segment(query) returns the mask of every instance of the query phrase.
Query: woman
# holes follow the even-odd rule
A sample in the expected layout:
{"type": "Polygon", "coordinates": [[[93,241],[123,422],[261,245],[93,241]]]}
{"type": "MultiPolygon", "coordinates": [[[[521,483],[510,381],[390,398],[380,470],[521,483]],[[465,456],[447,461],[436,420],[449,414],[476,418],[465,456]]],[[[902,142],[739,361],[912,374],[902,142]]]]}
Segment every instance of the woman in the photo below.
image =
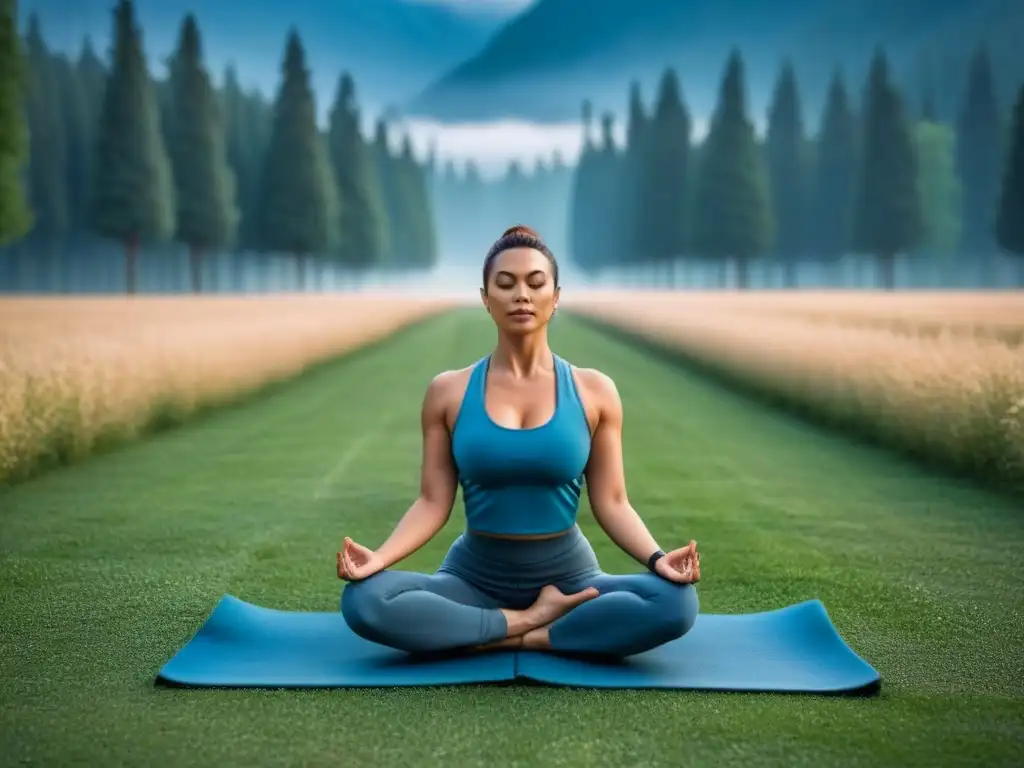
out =
{"type": "Polygon", "coordinates": [[[622,407],[614,381],[596,370],[574,368],[550,351],[546,329],[560,296],[557,261],[535,232],[521,226],[508,229],[489,251],[483,267],[482,301],[498,328],[498,344],[492,353],[468,368],[441,373],[428,385],[422,409],[423,455],[420,494],[383,545],[374,551],[347,538],[337,558],[338,576],[346,581],[340,608],[352,631],[369,640],[413,653],[458,649],[517,648],[622,656],[643,652],[683,635],[693,626],[698,610],[699,559],[695,541],[665,554],[627,500],[622,459],[622,407]],[[635,575],[603,574],[591,546],[575,523],[584,478],[595,519],[611,539],[649,570],[635,575]],[[434,575],[388,569],[427,543],[448,521],[461,482],[468,524],[434,575]]]}

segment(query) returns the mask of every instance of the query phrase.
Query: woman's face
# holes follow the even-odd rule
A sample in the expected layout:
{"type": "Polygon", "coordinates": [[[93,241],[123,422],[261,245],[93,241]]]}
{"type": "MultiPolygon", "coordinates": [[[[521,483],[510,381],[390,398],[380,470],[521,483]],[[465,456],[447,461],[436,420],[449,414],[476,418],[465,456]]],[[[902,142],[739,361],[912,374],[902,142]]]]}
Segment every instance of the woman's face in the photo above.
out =
{"type": "Polygon", "coordinates": [[[519,335],[531,332],[543,327],[548,323],[557,305],[560,289],[555,287],[551,263],[543,253],[531,248],[521,247],[507,250],[498,255],[493,262],[487,285],[481,292],[484,305],[500,329],[509,333],[519,335]]]}

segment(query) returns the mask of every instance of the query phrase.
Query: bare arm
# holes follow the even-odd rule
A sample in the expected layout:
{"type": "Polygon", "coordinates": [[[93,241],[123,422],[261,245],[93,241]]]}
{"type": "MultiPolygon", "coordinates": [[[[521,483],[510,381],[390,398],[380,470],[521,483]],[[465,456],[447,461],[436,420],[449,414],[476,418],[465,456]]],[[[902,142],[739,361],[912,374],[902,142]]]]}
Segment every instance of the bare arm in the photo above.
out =
{"type": "Polygon", "coordinates": [[[447,378],[444,373],[432,379],[425,395],[421,415],[423,450],[421,469],[421,486],[419,495],[401,519],[390,536],[376,551],[385,568],[390,567],[418,550],[443,528],[449,518],[455,499],[457,487],[457,474],[451,458],[450,437],[447,426],[445,409],[447,378]]]}
{"type": "Polygon", "coordinates": [[[612,541],[637,561],[646,565],[648,558],[659,548],[657,543],[638,514],[628,500],[623,462],[622,441],[623,407],[617,388],[609,377],[597,371],[590,370],[583,372],[586,378],[586,388],[598,404],[599,420],[592,440],[591,455],[586,472],[588,495],[595,519],[612,541]]]}

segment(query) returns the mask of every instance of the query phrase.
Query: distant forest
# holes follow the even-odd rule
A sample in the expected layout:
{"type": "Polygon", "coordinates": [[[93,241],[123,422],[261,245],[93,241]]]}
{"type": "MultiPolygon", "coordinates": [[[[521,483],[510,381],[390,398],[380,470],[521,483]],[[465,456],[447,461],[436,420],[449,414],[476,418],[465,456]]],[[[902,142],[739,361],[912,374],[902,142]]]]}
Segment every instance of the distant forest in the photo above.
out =
{"type": "MultiPolygon", "coordinates": [[[[131,0],[118,0],[111,58],[103,63],[87,39],[75,60],[49,50],[35,17],[22,37],[16,28],[12,0],[0,0],[0,265],[0,290],[101,291],[310,289],[359,284],[369,275],[419,273],[446,261],[478,264],[494,236],[515,222],[532,225],[582,274],[641,272],[663,282],[681,282],[679,264],[711,264],[714,285],[750,286],[752,264],[777,266],[783,285],[800,285],[800,267],[809,263],[828,269],[852,253],[868,258],[882,287],[895,287],[897,257],[925,264],[944,263],[994,285],[1007,279],[985,275],[1024,250],[1024,83],[1015,105],[998,104],[987,50],[980,44],[969,66],[957,119],[939,121],[930,93],[911,104],[892,82],[885,52],[877,49],[859,105],[841,71],[834,71],[820,130],[810,136],[793,67],[785,63],[779,72],[764,137],[756,135],[747,107],[743,54],[735,50],[726,62],[708,135],[697,143],[676,72],[667,69],[649,106],[636,83],[630,93],[625,145],[615,145],[613,113],[597,115],[583,102],[584,148],[576,166],[553,153],[528,167],[515,161],[501,179],[486,181],[472,161],[460,166],[417,157],[408,136],[395,137],[383,116],[364,137],[353,78],[340,72],[326,128],[319,129],[303,44],[295,29],[285,38],[280,85],[274,100],[242,88],[232,68],[217,89],[204,65],[199,22],[186,16],[164,79],[150,76],[131,0]]],[[[1024,281],[1024,258],[1019,258],[1012,279],[1024,281]]]]}

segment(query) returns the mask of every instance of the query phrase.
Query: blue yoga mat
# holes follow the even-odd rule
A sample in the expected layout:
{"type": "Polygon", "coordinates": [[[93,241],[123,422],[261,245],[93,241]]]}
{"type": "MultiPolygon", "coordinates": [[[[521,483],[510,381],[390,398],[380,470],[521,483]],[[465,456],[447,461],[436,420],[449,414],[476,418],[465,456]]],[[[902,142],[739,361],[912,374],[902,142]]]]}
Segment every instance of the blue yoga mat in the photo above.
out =
{"type": "Polygon", "coordinates": [[[776,610],[750,614],[700,614],[693,628],[684,637],[653,650],[618,661],[593,660],[536,652],[490,652],[419,658],[363,640],[350,631],[340,612],[296,612],[260,607],[226,594],[193,638],[163,666],[157,677],[157,683],[198,687],[373,687],[424,686],[508,682],[521,678],[551,685],[593,688],[643,688],[816,693],[869,693],[879,689],[880,675],[842,640],[819,600],[811,600],[776,610]]]}

